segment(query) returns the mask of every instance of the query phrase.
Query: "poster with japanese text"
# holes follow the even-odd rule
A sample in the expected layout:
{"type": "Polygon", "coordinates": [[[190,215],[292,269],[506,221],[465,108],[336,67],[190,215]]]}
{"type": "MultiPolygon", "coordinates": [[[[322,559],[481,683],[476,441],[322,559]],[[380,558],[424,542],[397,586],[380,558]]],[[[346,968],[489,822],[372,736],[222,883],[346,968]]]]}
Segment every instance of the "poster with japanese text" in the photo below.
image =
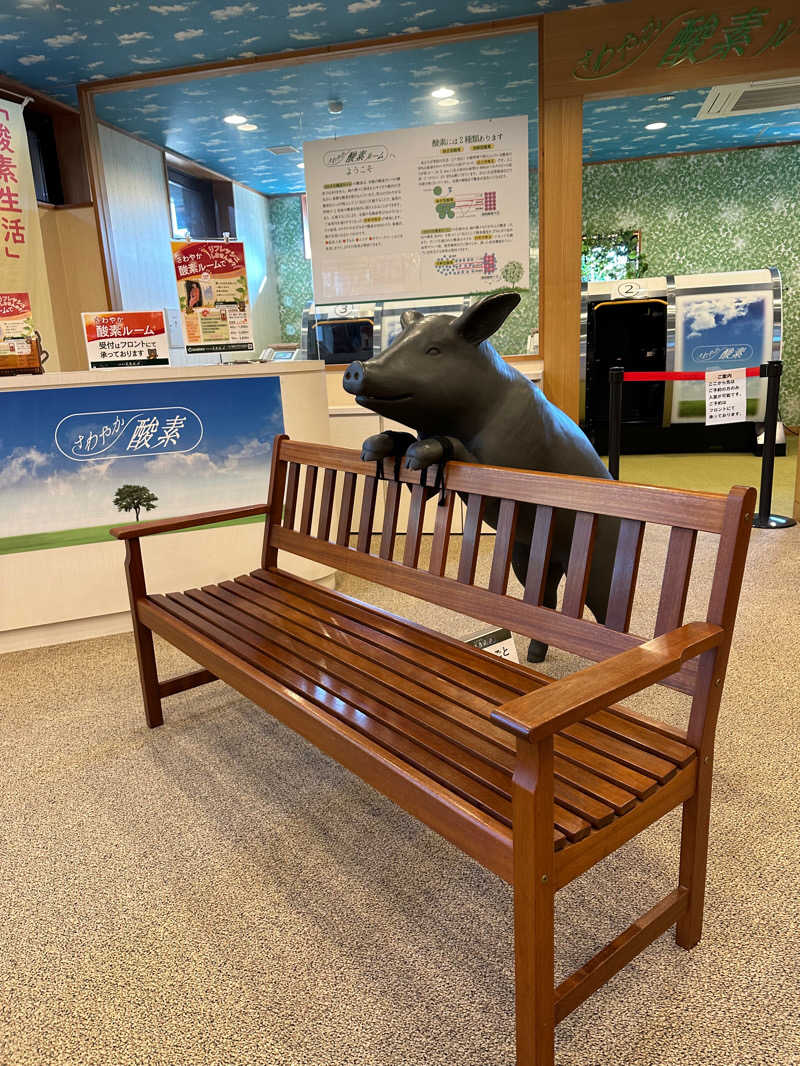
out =
{"type": "MultiPolygon", "coordinates": [[[[763,288],[755,290],[713,290],[677,294],[675,301],[675,369],[681,371],[720,371],[757,367],[771,358],[772,344],[772,292],[763,288]]],[[[705,380],[674,382],[672,406],[672,422],[703,422],[706,418],[706,389],[705,380]]],[[[746,379],[746,413],[748,418],[762,421],[766,394],[765,385],[758,377],[746,379]]]]}
{"type": "Polygon", "coordinates": [[[187,353],[253,351],[254,347],[243,242],[199,241],[172,241],[171,244],[187,353]]]}
{"type": "Polygon", "coordinates": [[[90,369],[94,369],[145,366],[169,365],[169,347],[163,311],[113,312],[81,313],[84,337],[90,369]]]}
{"type": "Polygon", "coordinates": [[[109,529],[115,525],[256,503],[266,500],[273,438],[284,429],[279,376],[261,376],[82,387],[60,387],[0,392],[0,476],[4,505],[0,511],[0,554],[70,546],[110,540],[109,529]]]}
{"type": "Polygon", "coordinates": [[[325,304],[408,297],[434,297],[529,287],[528,117],[521,116],[382,132],[304,143],[315,302],[325,304]]]}
{"type": "Polygon", "coordinates": [[[51,354],[49,369],[58,369],[58,354],[47,270],[26,130],[21,105],[0,99],[0,287],[4,293],[14,295],[23,294],[28,300],[35,329],[40,333],[43,345],[51,354]]]}
{"type": "Polygon", "coordinates": [[[29,293],[0,293],[0,371],[13,371],[40,368],[39,357],[32,349],[33,327],[29,293]]]}

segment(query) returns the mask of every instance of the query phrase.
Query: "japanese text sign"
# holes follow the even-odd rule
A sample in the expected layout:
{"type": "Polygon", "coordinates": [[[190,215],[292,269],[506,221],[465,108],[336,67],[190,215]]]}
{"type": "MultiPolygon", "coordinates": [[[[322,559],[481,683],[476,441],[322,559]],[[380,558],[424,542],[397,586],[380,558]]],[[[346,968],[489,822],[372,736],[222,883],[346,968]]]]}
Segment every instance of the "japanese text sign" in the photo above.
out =
{"type": "Polygon", "coordinates": [[[171,246],[187,353],[247,351],[254,351],[243,242],[197,241],[173,241],[171,246]]]}
{"type": "Polygon", "coordinates": [[[706,401],[705,406],[705,425],[716,425],[744,421],[746,417],[746,368],[708,372],[705,376],[706,401]]]}
{"type": "Polygon", "coordinates": [[[90,369],[119,367],[169,365],[169,349],[163,311],[110,312],[82,313],[84,337],[90,369]]]}

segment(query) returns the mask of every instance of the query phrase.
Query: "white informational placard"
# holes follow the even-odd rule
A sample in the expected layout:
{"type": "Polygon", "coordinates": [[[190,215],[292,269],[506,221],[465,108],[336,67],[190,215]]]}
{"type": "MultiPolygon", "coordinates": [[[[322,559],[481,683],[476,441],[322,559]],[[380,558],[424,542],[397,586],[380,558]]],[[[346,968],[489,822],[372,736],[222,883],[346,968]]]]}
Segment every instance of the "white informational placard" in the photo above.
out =
{"type": "Polygon", "coordinates": [[[504,628],[491,628],[480,632],[472,637],[467,638],[465,642],[479,649],[516,663],[519,661],[513,636],[509,630],[504,628]]]}
{"type": "Polygon", "coordinates": [[[169,365],[169,347],[163,311],[85,312],[81,314],[84,338],[90,369],[169,365]]]}
{"type": "Polygon", "coordinates": [[[746,369],[742,367],[737,369],[707,372],[705,376],[705,425],[718,425],[742,421],[746,421],[746,369]]]}
{"type": "Polygon", "coordinates": [[[528,143],[527,115],[382,132],[304,143],[315,302],[324,304],[398,298],[447,296],[529,286],[528,143]]]}

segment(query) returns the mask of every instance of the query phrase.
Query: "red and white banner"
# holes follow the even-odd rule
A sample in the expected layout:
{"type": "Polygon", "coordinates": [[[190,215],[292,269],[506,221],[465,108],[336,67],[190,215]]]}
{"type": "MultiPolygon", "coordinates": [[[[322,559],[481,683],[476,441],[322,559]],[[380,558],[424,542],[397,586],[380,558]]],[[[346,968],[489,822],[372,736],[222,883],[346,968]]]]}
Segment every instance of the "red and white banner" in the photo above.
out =
{"type": "Polygon", "coordinates": [[[240,242],[196,241],[173,241],[171,245],[187,353],[247,351],[254,351],[245,261],[244,244],[240,242]]]}
{"type": "Polygon", "coordinates": [[[144,366],[169,365],[169,347],[163,311],[129,311],[125,312],[110,312],[82,313],[84,337],[90,369],[144,366]]]}

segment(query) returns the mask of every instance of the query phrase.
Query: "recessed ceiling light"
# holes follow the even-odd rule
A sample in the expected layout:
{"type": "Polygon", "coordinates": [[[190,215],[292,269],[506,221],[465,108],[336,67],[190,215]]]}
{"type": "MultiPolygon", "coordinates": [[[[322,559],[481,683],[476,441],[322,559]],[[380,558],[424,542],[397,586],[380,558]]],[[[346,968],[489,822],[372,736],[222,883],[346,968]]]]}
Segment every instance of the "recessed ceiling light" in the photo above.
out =
{"type": "Polygon", "coordinates": [[[297,168],[300,169],[304,169],[304,163],[302,162],[297,164],[297,168]]]}
{"type": "Polygon", "coordinates": [[[250,123],[243,123],[245,124],[240,124],[236,127],[240,130],[249,132],[257,130],[258,126],[254,124],[250,123]]]}
{"type": "Polygon", "coordinates": [[[437,100],[438,105],[444,107],[452,107],[456,106],[460,104],[460,100],[454,97],[445,98],[437,100]]]}
{"type": "Polygon", "coordinates": [[[657,97],[658,102],[670,102],[674,100],[675,96],[671,94],[665,94],[657,97]]]}
{"type": "Polygon", "coordinates": [[[653,122],[645,125],[645,129],[653,131],[654,130],[660,130],[666,128],[667,123],[663,122],[653,122]]]}
{"type": "Polygon", "coordinates": [[[246,117],[238,114],[231,114],[224,117],[224,122],[233,125],[240,125],[247,122],[246,117]]]}
{"type": "Polygon", "coordinates": [[[441,87],[431,92],[431,96],[439,100],[454,96],[456,92],[450,88],[441,87]]]}

